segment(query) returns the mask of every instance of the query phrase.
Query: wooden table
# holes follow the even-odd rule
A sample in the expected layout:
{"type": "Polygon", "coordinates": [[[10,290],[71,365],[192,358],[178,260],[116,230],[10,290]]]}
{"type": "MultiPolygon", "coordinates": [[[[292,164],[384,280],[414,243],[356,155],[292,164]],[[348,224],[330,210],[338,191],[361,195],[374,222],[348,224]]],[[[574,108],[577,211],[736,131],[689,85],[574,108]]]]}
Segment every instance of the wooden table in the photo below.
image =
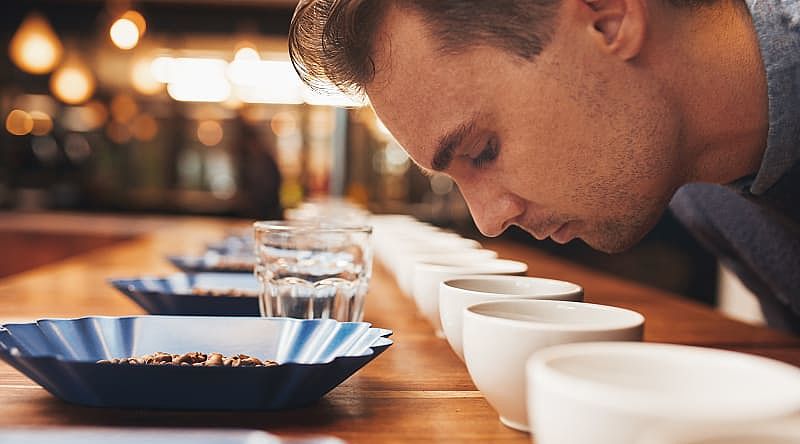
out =
{"type": "MultiPolygon", "coordinates": [[[[312,407],[284,412],[198,412],[98,409],[71,405],[60,401],[4,363],[0,363],[0,426],[54,426],[59,425],[161,427],[229,427],[262,429],[285,436],[331,434],[350,442],[530,442],[530,436],[501,426],[496,415],[471,382],[465,368],[444,340],[436,338],[431,327],[417,314],[411,300],[403,296],[384,268],[377,263],[366,307],[366,320],[394,331],[394,346],[312,407]]],[[[132,238],[41,267],[0,279],[0,320],[11,320],[92,315],[124,315],[144,313],[138,306],[106,284],[107,278],[174,272],[163,256],[170,254],[199,254],[205,242],[221,238],[233,222],[198,218],[144,218],[130,217],[0,213],[0,230],[18,229],[54,231],[84,235],[93,233],[132,238]]],[[[800,339],[767,329],[751,326],[725,318],[713,310],[661,291],[620,280],[555,258],[528,247],[500,241],[486,241],[504,257],[528,262],[531,275],[571,280],[584,286],[587,300],[634,309],[646,315],[645,340],[719,347],[763,355],[800,365],[800,339]]]]}

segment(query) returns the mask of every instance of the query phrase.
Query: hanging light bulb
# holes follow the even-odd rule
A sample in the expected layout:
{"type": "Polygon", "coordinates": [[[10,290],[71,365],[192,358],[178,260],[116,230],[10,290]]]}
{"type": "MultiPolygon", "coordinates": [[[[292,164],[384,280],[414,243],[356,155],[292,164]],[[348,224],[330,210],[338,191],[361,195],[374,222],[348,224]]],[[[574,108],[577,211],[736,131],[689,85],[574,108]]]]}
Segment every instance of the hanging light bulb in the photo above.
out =
{"type": "Polygon", "coordinates": [[[94,77],[88,67],[75,56],[72,56],[54,72],[50,79],[50,87],[52,92],[58,99],[67,104],[73,105],[82,103],[89,99],[94,92],[95,86],[95,82],[94,77]]]}
{"type": "Polygon", "coordinates": [[[37,13],[31,13],[21,24],[11,40],[9,48],[9,54],[11,59],[20,69],[31,74],[45,74],[52,71],[61,58],[63,51],[63,46],[50,25],[44,17],[37,13]]]}
{"type": "Polygon", "coordinates": [[[117,19],[112,25],[109,30],[109,34],[112,41],[115,45],[121,49],[128,50],[135,47],[146,30],[146,22],[143,16],[139,13],[130,9],[117,19]]]}

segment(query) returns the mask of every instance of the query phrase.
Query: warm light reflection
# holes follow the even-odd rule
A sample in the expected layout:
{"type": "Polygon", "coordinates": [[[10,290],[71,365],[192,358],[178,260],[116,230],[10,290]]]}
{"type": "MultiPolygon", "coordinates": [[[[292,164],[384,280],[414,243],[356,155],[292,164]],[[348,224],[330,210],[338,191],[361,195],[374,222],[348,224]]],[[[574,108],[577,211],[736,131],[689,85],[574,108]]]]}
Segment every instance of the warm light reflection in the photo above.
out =
{"type": "Polygon", "coordinates": [[[229,99],[221,103],[222,107],[226,109],[233,110],[237,110],[241,109],[244,105],[244,104],[241,100],[236,97],[231,96],[229,99]]]}
{"type": "Polygon", "coordinates": [[[234,60],[259,60],[260,56],[258,52],[255,48],[248,46],[242,46],[236,51],[234,56],[234,60]]]}
{"type": "Polygon", "coordinates": [[[365,104],[350,97],[342,93],[332,92],[322,94],[312,90],[303,84],[302,97],[304,102],[311,105],[340,107],[351,108],[363,107],[365,104]]]}
{"type": "Polygon", "coordinates": [[[150,72],[155,80],[161,83],[169,83],[169,73],[170,65],[174,59],[172,57],[164,56],[154,58],[150,64],[150,72]]]}
{"type": "Polygon", "coordinates": [[[9,54],[12,61],[21,69],[32,74],[44,74],[52,71],[61,58],[63,48],[60,41],[50,25],[44,17],[33,12],[23,21],[11,40],[9,48],[9,54]]]}
{"type": "Polygon", "coordinates": [[[79,104],[84,102],[90,98],[94,91],[95,87],[95,81],[93,76],[87,67],[76,58],[72,58],[56,70],[51,77],[50,82],[50,87],[54,95],[63,102],[69,104],[79,104]]]}
{"type": "Polygon", "coordinates": [[[383,136],[388,137],[392,137],[390,132],[383,122],[379,119],[380,118],[375,117],[375,128],[378,132],[380,134],[383,136]]]}
{"type": "Polygon", "coordinates": [[[198,102],[224,102],[231,96],[231,87],[226,78],[225,74],[227,63],[221,59],[203,58],[175,58],[167,63],[167,78],[168,82],[167,91],[170,96],[177,101],[198,102]]]}
{"type": "Polygon", "coordinates": [[[129,10],[123,14],[121,18],[130,20],[132,22],[136,25],[138,31],[140,36],[144,35],[146,31],[146,27],[147,27],[145,19],[140,13],[134,10],[129,10]]]}
{"type": "Polygon", "coordinates": [[[60,119],[61,125],[70,130],[80,132],[86,132],[96,130],[104,125],[108,117],[108,112],[104,104],[98,101],[91,101],[83,106],[78,106],[66,107],[63,112],[60,119]]]}
{"type": "Polygon", "coordinates": [[[158,125],[156,120],[149,114],[141,114],[134,119],[132,123],[132,129],[133,135],[137,140],[145,142],[154,139],[158,131],[158,125]]]}
{"type": "Polygon", "coordinates": [[[298,122],[293,113],[287,111],[283,111],[275,114],[270,121],[270,126],[275,135],[279,137],[287,137],[295,134],[298,130],[298,122]]]}
{"type": "Polygon", "coordinates": [[[297,104],[303,103],[301,83],[291,64],[283,61],[251,60],[234,60],[228,67],[227,73],[230,80],[236,87],[236,94],[243,102],[250,103],[297,104]]]}
{"type": "Polygon", "coordinates": [[[51,131],[53,127],[53,123],[51,117],[47,114],[42,111],[34,110],[29,113],[33,121],[33,127],[31,130],[31,134],[38,136],[42,136],[47,135],[51,131]]]}
{"type": "Polygon", "coordinates": [[[110,26],[109,34],[112,41],[117,47],[124,50],[128,50],[134,48],[138,43],[140,36],[140,31],[134,22],[128,18],[119,18],[110,26]]]}
{"type": "Polygon", "coordinates": [[[8,115],[5,122],[7,131],[12,135],[21,136],[30,134],[34,126],[34,121],[30,114],[22,110],[14,109],[8,115]]]}
{"type": "Polygon", "coordinates": [[[306,104],[345,107],[362,107],[364,103],[353,100],[342,94],[322,95],[315,93],[303,85],[289,61],[260,60],[254,48],[244,47],[237,51],[234,61],[228,64],[225,60],[213,58],[173,58],[164,56],[154,59],[150,65],[150,72],[157,81],[167,84],[167,93],[175,100],[193,102],[224,102],[230,99],[235,99],[243,103],[284,104],[306,104]]]}
{"type": "Polygon", "coordinates": [[[232,83],[239,86],[256,86],[269,84],[275,85],[277,89],[286,88],[297,88],[299,93],[300,82],[292,66],[289,62],[277,61],[241,59],[236,59],[228,65],[227,74],[232,83]]]}
{"type": "Polygon", "coordinates": [[[130,95],[124,94],[118,94],[111,99],[110,106],[111,115],[114,120],[121,123],[128,123],[138,114],[138,106],[135,100],[130,95]]]}
{"type": "Polygon", "coordinates": [[[204,145],[210,147],[215,146],[221,142],[223,138],[223,130],[221,126],[218,122],[211,120],[207,120],[199,123],[197,129],[197,139],[204,145]]]}
{"type": "Polygon", "coordinates": [[[131,72],[131,82],[135,90],[141,94],[148,95],[152,95],[158,93],[163,89],[163,85],[156,79],[151,70],[151,62],[145,59],[140,59],[134,63],[131,72]]]}
{"type": "Polygon", "coordinates": [[[130,141],[132,136],[131,132],[127,125],[112,121],[106,127],[106,134],[109,138],[109,139],[118,144],[122,144],[126,143],[130,141]]]}

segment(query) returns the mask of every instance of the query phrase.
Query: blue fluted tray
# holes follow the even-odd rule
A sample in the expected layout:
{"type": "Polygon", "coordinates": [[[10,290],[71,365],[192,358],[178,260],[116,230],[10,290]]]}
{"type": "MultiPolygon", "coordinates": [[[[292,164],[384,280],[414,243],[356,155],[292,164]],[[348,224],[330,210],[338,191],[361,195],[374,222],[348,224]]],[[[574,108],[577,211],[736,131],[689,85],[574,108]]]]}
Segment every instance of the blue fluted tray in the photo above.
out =
{"type": "Polygon", "coordinates": [[[225,316],[260,316],[257,296],[233,296],[193,294],[193,289],[215,290],[219,291],[233,289],[257,295],[259,288],[258,281],[252,273],[201,273],[189,274],[180,273],[167,276],[113,279],[109,282],[117,289],[132,299],[151,314],[170,315],[225,316]]]}
{"type": "Polygon", "coordinates": [[[137,428],[95,427],[91,428],[73,427],[52,427],[44,429],[22,428],[0,428],[0,444],[105,444],[109,443],[120,444],[228,444],[344,444],[344,441],[334,437],[323,436],[304,438],[283,438],[262,431],[238,429],[221,430],[215,429],[137,428]]]}
{"type": "Polygon", "coordinates": [[[391,331],[372,327],[368,323],[315,319],[154,316],[90,317],[74,319],[46,319],[32,323],[0,325],[0,357],[59,398],[75,404],[102,407],[211,410],[263,409],[268,410],[301,407],[315,402],[391,345],[391,331]],[[96,360],[146,355],[158,351],[170,353],[217,352],[227,356],[243,353],[259,358],[277,361],[281,365],[270,367],[198,367],[98,364],[96,360]]]}
{"type": "Polygon", "coordinates": [[[168,261],[183,272],[213,272],[236,273],[253,273],[256,260],[255,256],[235,256],[217,253],[213,251],[210,251],[205,254],[200,256],[170,255],[166,257],[168,261]],[[225,260],[248,261],[252,261],[252,266],[248,266],[244,268],[230,265],[229,261],[227,266],[225,260]]]}
{"type": "Polygon", "coordinates": [[[215,252],[221,254],[254,254],[254,241],[252,232],[250,232],[246,235],[232,235],[216,242],[213,242],[206,245],[207,251],[215,252]]]}

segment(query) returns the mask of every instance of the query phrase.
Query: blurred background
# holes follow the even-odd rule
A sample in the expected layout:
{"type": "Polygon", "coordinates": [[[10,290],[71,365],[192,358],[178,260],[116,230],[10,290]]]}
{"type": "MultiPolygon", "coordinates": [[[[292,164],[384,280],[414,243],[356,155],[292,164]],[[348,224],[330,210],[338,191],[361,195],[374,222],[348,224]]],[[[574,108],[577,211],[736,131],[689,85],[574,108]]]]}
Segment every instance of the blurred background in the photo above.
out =
{"type": "MultiPolygon", "coordinates": [[[[211,215],[259,219],[278,218],[283,210],[306,200],[326,196],[345,197],[377,213],[405,213],[480,239],[456,186],[444,175],[423,176],[369,109],[344,97],[316,95],[302,85],[288,61],[286,34],[296,0],[150,0],[126,1],[64,0],[12,0],[2,2],[0,37],[0,110],[5,128],[0,132],[0,209],[11,211],[75,211],[211,215]]],[[[594,252],[579,241],[563,246],[538,241],[515,229],[503,236],[602,270],[714,305],[718,288],[717,265],[668,214],[645,241],[628,253],[612,256],[594,252]]]]}

